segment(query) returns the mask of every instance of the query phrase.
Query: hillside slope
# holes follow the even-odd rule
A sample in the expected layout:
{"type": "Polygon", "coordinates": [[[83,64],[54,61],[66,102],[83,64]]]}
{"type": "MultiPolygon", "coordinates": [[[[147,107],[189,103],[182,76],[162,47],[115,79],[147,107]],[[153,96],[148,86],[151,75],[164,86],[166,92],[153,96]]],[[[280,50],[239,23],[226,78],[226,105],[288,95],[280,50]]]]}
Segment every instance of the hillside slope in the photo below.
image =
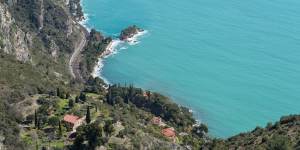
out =
{"type": "Polygon", "coordinates": [[[253,131],[237,135],[227,139],[215,139],[208,136],[208,128],[203,124],[197,124],[188,108],[182,107],[172,102],[169,98],[157,93],[125,85],[106,85],[101,79],[89,77],[98,59],[112,40],[112,38],[103,36],[100,32],[93,30],[89,33],[78,23],[83,17],[79,0],[0,0],[0,149],[72,149],[93,149],[97,148],[118,149],[214,149],[218,150],[229,149],[271,149],[285,150],[294,149],[300,149],[300,115],[295,115],[284,117],[274,124],[269,124],[264,128],[258,127],[253,131]],[[74,115],[79,118],[85,118],[76,130],[74,138],[73,131],[65,121],[66,115],[74,115]]]}
{"type": "Polygon", "coordinates": [[[23,100],[30,95],[52,91],[59,87],[67,90],[74,83],[68,69],[69,58],[72,53],[77,42],[81,40],[79,34],[80,33],[79,26],[76,21],[82,18],[81,8],[78,0],[17,0],[0,0],[0,90],[0,108],[1,120],[0,137],[6,137],[0,142],[17,148],[22,146],[19,141],[18,136],[19,129],[16,124],[20,119],[15,111],[11,107],[16,103],[23,100]]]}
{"type": "Polygon", "coordinates": [[[213,140],[206,146],[204,146],[204,149],[213,149],[218,150],[227,149],[236,150],[234,149],[243,150],[291,150],[296,149],[296,150],[300,149],[300,115],[292,115],[286,116],[281,118],[280,121],[273,123],[268,123],[265,128],[259,127],[255,128],[253,131],[239,134],[235,136],[229,138],[225,140],[217,139],[213,140]]]}

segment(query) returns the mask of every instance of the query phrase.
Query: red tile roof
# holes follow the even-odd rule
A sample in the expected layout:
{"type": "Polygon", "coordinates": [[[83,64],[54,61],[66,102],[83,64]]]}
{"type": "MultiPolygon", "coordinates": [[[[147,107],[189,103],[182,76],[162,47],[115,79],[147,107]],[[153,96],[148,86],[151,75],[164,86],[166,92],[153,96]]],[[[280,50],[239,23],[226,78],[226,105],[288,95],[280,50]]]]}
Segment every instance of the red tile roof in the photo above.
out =
{"type": "Polygon", "coordinates": [[[173,128],[166,128],[161,131],[161,132],[164,136],[169,137],[175,137],[176,135],[176,134],[173,128]]]}
{"type": "Polygon", "coordinates": [[[74,124],[76,123],[76,121],[80,119],[80,117],[73,115],[65,115],[63,120],[66,122],[74,124]]]}

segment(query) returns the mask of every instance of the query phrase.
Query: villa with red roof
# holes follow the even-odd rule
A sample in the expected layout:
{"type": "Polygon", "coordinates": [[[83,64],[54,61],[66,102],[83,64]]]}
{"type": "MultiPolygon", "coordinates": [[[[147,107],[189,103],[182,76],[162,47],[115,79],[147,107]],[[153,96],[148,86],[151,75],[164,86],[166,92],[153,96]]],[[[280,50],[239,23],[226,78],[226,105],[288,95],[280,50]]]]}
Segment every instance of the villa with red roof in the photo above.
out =
{"type": "Polygon", "coordinates": [[[64,116],[63,120],[67,125],[68,127],[74,131],[75,131],[77,127],[83,124],[84,122],[85,117],[80,118],[80,117],[74,115],[70,115],[68,114],[64,116]]]}
{"type": "Polygon", "coordinates": [[[172,138],[176,137],[176,134],[174,128],[166,128],[161,131],[161,132],[165,137],[172,138]]]}

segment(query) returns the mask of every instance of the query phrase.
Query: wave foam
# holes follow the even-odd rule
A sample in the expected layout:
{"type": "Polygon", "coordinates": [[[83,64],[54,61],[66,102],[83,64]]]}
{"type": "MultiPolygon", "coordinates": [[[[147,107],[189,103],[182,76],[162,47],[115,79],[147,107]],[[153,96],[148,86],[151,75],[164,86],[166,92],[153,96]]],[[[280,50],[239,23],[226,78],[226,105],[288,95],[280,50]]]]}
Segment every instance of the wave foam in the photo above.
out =
{"type": "Polygon", "coordinates": [[[105,83],[109,84],[109,81],[104,77],[103,77],[102,73],[104,65],[104,63],[105,59],[118,53],[118,50],[123,50],[129,48],[124,44],[135,45],[141,42],[137,39],[143,35],[145,35],[148,31],[145,30],[145,31],[140,32],[131,38],[127,39],[126,42],[122,41],[118,39],[113,40],[107,47],[106,49],[98,59],[97,65],[94,68],[94,70],[92,74],[93,77],[100,77],[105,83]]]}
{"type": "Polygon", "coordinates": [[[78,23],[84,27],[84,28],[90,32],[91,30],[91,29],[88,25],[89,18],[89,14],[85,13],[84,14],[84,18],[78,22],[78,23]]]}
{"type": "Polygon", "coordinates": [[[136,45],[140,43],[140,41],[138,41],[138,37],[139,38],[144,35],[148,33],[148,32],[149,31],[145,30],[143,31],[142,31],[132,37],[127,39],[126,41],[127,41],[129,45],[136,45]]]}

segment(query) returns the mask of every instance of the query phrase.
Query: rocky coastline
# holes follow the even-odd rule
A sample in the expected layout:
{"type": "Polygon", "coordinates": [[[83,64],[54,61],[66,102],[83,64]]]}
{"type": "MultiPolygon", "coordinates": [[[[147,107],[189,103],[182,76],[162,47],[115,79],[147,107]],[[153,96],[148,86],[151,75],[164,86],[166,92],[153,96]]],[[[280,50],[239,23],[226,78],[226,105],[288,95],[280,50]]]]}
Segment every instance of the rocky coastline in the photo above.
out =
{"type": "Polygon", "coordinates": [[[93,29],[87,31],[84,25],[80,24],[84,16],[80,4],[80,0],[0,0],[0,112],[0,149],[91,149],[214,149],[300,149],[300,115],[287,116],[274,124],[270,123],[264,128],[258,127],[251,132],[243,133],[227,139],[218,139],[208,136],[208,129],[206,125],[195,125],[196,121],[189,109],[178,105],[168,97],[155,92],[146,90],[129,85],[122,85],[118,84],[112,85],[105,83],[99,78],[90,76],[95,68],[96,63],[115,52],[115,46],[118,42],[131,44],[136,42],[136,37],[145,31],[134,25],[122,30],[119,36],[115,39],[108,37],[93,29]],[[70,125],[78,124],[64,117],[71,116],[85,119],[76,130],[75,138],[70,125]]]}
{"type": "Polygon", "coordinates": [[[99,77],[103,79],[108,85],[108,81],[102,77],[101,76],[99,73],[104,65],[103,64],[103,59],[104,59],[116,52],[116,48],[117,48],[119,44],[121,44],[125,42],[130,43],[135,43],[136,41],[137,36],[139,36],[144,30],[135,25],[133,25],[126,28],[121,31],[119,36],[118,39],[113,39],[109,41],[104,50],[100,50],[101,53],[98,56],[98,60],[97,60],[93,70],[90,74],[94,77],[99,77]]]}
{"type": "Polygon", "coordinates": [[[119,38],[120,40],[124,41],[128,41],[128,39],[133,38],[133,37],[141,32],[145,31],[144,30],[136,26],[137,25],[133,25],[126,28],[127,29],[122,30],[120,35],[119,38]]]}

